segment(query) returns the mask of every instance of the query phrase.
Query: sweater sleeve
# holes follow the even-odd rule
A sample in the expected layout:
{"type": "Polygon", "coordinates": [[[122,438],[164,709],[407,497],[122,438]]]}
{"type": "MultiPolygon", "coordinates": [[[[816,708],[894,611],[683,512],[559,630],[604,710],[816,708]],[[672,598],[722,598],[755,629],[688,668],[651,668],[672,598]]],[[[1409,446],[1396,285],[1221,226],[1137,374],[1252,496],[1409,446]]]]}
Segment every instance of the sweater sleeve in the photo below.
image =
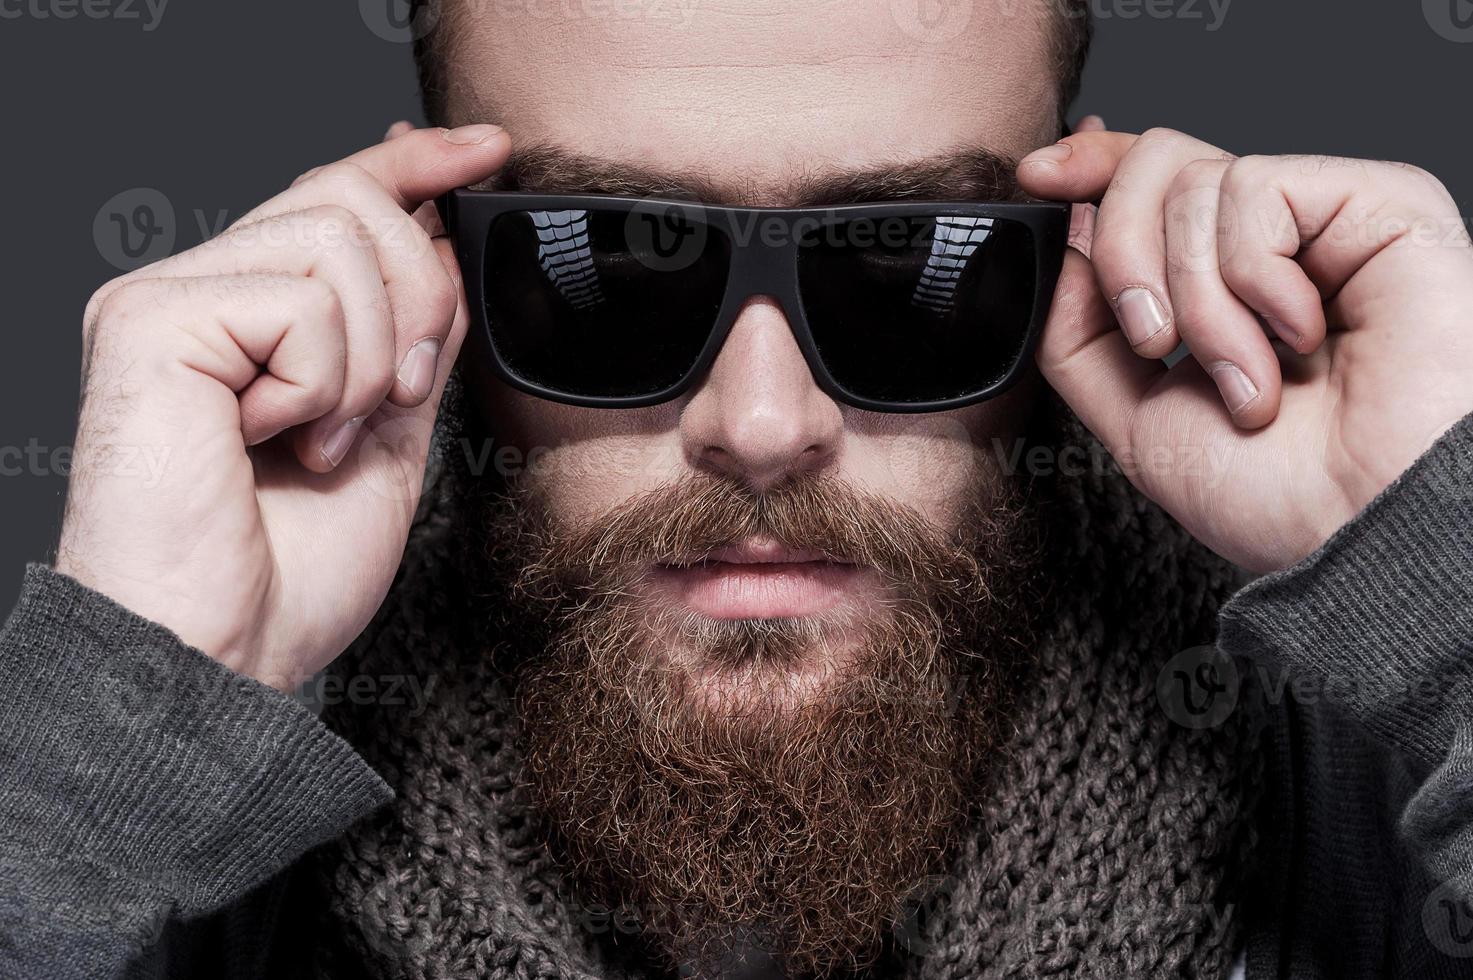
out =
{"type": "Polygon", "coordinates": [[[1399,836],[1432,875],[1464,896],[1473,896],[1473,419],[1473,415],[1456,424],[1413,466],[1317,552],[1291,568],[1259,579],[1238,593],[1222,610],[1220,642],[1224,651],[1279,671],[1279,695],[1312,700],[1338,710],[1364,733],[1405,760],[1421,782],[1399,816],[1399,836]]]}
{"type": "Polygon", "coordinates": [[[0,976],[96,979],[122,976],[130,963],[157,945],[169,920],[187,920],[227,909],[316,845],[332,838],[391,798],[391,790],[351,748],[299,703],[212,660],[167,630],[49,568],[30,566],[18,604],[0,633],[0,934],[0,976]]]}

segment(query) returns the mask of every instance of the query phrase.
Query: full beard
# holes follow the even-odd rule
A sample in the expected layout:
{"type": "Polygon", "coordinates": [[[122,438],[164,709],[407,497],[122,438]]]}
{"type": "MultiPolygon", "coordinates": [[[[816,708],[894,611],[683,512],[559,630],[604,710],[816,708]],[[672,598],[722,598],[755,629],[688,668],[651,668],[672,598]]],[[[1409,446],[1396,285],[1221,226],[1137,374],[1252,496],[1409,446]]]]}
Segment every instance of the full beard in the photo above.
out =
{"type": "Polygon", "coordinates": [[[497,504],[494,539],[516,569],[515,602],[542,631],[541,652],[519,666],[517,684],[528,787],[585,902],[605,904],[633,916],[653,953],[707,976],[733,948],[757,949],[790,975],[831,975],[861,968],[876,956],[910,897],[943,862],[995,758],[1030,649],[1036,543],[1028,507],[1004,485],[985,479],[950,532],[890,501],[862,495],[830,478],[802,479],[761,494],[731,482],[703,477],[637,498],[591,526],[565,527],[547,513],[535,489],[521,489],[497,504]],[[643,571],[758,535],[879,571],[885,601],[868,613],[806,619],[718,620],[672,611],[640,589],[643,571]],[[800,666],[822,664],[818,681],[800,666]]]}

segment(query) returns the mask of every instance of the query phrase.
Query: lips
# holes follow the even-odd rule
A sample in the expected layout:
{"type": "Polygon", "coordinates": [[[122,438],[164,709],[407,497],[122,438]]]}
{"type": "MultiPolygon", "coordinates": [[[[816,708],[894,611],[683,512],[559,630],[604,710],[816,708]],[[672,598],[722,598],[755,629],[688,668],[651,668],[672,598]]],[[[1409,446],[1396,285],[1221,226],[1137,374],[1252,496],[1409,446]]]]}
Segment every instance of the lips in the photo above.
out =
{"type": "Polygon", "coordinates": [[[694,612],[716,619],[767,619],[812,617],[827,613],[862,594],[872,576],[859,566],[815,551],[793,549],[769,539],[751,539],[715,550],[693,560],[656,566],[652,577],[656,588],[694,612]]]}

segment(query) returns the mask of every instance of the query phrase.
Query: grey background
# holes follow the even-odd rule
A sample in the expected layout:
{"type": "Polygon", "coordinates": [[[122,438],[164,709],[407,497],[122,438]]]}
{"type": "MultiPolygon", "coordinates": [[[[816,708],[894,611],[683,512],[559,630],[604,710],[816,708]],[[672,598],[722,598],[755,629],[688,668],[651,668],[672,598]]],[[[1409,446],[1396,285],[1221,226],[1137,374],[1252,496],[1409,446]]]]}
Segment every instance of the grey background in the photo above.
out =
{"type": "MultiPolygon", "coordinates": [[[[116,194],[154,188],[175,212],[175,250],[188,248],[278,191],[300,172],[374,142],[396,118],[419,119],[415,79],[404,33],[389,29],[390,0],[347,2],[171,0],[159,15],[142,0],[0,0],[0,91],[7,92],[4,215],[0,225],[5,346],[0,408],[0,611],[12,606],[26,560],[49,560],[58,533],[75,412],[82,309],[94,289],[119,273],[105,256],[118,250],[117,231],[98,240],[93,227],[116,194]]],[[[1328,0],[1233,0],[1224,14],[1204,0],[1094,0],[1099,39],[1077,111],[1102,112],[1111,128],[1133,131],[1166,124],[1237,152],[1315,152],[1401,160],[1425,166],[1449,183],[1466,216],[1473,206],[1467,97],[1473,77],[1473,5],[1466,0],[1401,0],[1397,3],[1349,4],[1328,0]]],[[[540,0],[543,10],[583,0],[540,0]]]]}

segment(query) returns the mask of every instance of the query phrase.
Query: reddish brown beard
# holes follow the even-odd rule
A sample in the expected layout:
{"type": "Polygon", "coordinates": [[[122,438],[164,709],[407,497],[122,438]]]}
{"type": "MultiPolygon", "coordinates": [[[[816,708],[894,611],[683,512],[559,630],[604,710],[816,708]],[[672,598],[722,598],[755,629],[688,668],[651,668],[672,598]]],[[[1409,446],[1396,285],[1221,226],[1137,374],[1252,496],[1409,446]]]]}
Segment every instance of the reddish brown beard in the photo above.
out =
{"type": "Polygon", "coordinates": [[[871,962],[910,894],[945,858],[1009,716],[1010,692],[1031,647],[1028,616],[1035,548],[1026,509],[994,487],[982,488],[951,535],[911,510],[822,478],[798,481],[761,495],[710,477],[638,497],[593,525],[568,529],[547,518],[534,493],[515,496],[503,510],[499,542],[514,542],[521,595],[550,625],[545,652],[522,665],[517,686],[526,738],[526,780],[585,899],[632,913],[655,952],[704,974],[731,945],[758,946],[790,975],[833,975],[871,962]],[[858,647],[816,693],[794,702],[783,684],[784,667],[820,638],[817,624],[791,620],[721,622],[688,618],[679,622],[684,661],[662,649],[670,612],[646,607],[632,584],[651,565],[705,552],[757,534],[878,570],[889,585],[885,613],[859,625],[858,647]],[[743,695],[714,707],[701,696],[690,669],[693,659],[736,674],[743,695]]]}

